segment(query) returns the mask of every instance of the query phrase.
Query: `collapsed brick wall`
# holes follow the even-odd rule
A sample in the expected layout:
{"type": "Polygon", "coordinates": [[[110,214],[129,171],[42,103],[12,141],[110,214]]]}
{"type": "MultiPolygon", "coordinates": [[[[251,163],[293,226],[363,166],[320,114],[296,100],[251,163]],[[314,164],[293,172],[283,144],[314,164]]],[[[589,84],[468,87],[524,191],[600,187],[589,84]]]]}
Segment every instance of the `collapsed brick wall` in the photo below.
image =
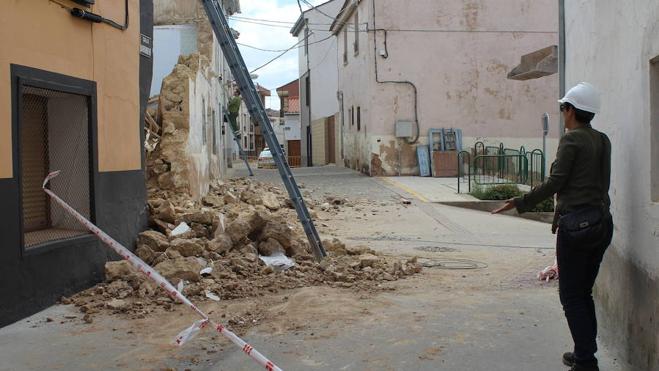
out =
{"type": "Polygon", "coordinates": [[[163,79],[159,100],[158,115],[161,127],[160,141],[155,150],[147,154],[147,184],[149,188],[157,188],[163,190],[176,190],[191,193],[190,185],[191,165],[187,149],[190,132],[190,89],[197,73],[200,69],[205,70],[208,63],[205,57],[196,53],[188,56],[180,56],[178,62],[171,73],[163,79]]]}

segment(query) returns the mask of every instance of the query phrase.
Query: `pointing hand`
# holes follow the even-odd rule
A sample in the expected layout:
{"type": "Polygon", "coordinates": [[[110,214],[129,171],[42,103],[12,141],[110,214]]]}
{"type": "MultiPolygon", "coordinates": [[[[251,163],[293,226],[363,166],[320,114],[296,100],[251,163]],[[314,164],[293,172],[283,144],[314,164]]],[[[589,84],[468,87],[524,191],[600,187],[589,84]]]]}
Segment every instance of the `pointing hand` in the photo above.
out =
{"type": "Polygon", "coordinates": [[[496,214],[513,209],[515,206],[513,199],[508,199],[510,200],[506,200],[504,205],[501,207],[493,211],[492,210],[492,214],[496,214]]]}

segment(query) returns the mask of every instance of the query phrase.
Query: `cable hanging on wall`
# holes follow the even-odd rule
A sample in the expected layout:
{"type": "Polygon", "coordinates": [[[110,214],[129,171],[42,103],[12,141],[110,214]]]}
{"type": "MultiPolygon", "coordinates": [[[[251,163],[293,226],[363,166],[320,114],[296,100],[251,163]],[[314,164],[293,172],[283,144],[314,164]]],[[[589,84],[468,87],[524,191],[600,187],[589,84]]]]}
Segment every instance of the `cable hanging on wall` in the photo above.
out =
{"type": "Polygon", "coordinates": [[[58,0],[48,0],[51,2],[56,4],[69,11],[72,16],[94,23],[103,23],[120,30],[123,31],[127,30],[129,25],[129,7],[128,0],[125,0],[125,13],[124,24],[122,25],[111,19],[103,17],[104,16],[76,7],[72,7],[67,5],[63,3],[58,0]]]}

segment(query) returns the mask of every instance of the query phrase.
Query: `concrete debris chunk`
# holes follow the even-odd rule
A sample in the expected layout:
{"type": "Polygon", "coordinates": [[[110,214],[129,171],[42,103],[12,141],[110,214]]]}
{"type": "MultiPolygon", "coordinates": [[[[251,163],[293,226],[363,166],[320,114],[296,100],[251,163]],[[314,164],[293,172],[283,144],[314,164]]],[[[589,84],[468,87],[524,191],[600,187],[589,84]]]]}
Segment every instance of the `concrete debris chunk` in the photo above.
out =
{"type": "Polygon", "coordinates": [[[110,282],[120,280],[129,281],[135,279],[139,279],[138,275],[139,273],[129,262],[125,260],[109,262],[105,263],[105,273],[106,281],[110,282]]]}
{"type": "Polygon", "coordinates": [[[203,253],[204,249],[200,239],[179,239],[172,240],[170,247],[174,250],[178,252],[181,256],[186,257],[195,256],[199,256],[203,253]]]}
{"type": "Polygon", "coordinates": [[[371,254],[365,254],[360,256],[359,255],[359,260],[361,268],[371,268],[381,261],[381,258],[375,255],[371,254]]]}
{"type": "Polygon", "coordinates": [[[270,210],[275,211],[280,209],[281,207],[281,203],[277,196],[271,192],[267,192],[262,195],[262,202],[264,206],[270,210]]]}
{"type": "Polygon", "coordinates": [[[284,249],[282,245],[276,239],[272,238],[268,238],[267,240],[261,242],[258,247],[258,251],[260,255],[267,256],[271,256],[277,253],[284,253],[284,249]]]}
{"type": "Polygon", "coordinates": [[[220,254],[225,254],[230,251],[233,247],[233,243],[231,237],[226,234],[221,234],[213,239],[214,240],[209,241],[207,247],[208,251],[214,252],[220,254]]]}
{"type": "Polygon", "coordinates": [[[137,238],[137,245],[144,245],[148,247],[153,251],[162,252],[166,250],[169,246],[169,242],[166,236],[159,232],[155,231],[146,231],[139,234],[137,238]]]}
{"type": "Polygon", "coordinates": [[[154,218],[159,219],[168,223],[175,223],[176,219],[176,212],[171,202],[167,201],[163,201],[158,208],[154,210],[154,218]]]}
{"type": "Polygon", "coordinates": [[[106,303],[106,305],[109,309],[116,310],[124,310],[128,308],[128,304],[125,300],[117,299],[113,299],[106,303]]]}
{"type": "Polygon", "coordinates": [[[183,257],[179,258],[166,260],[154,267],[159,273],[172,282],[177,282],[182,279],[192,282],[198,282],[200,279],[200,272],[203,267],[197,259],[193,257],[183,257]]]}
{"type": "Polygon", "coordinates": [[[173,231],[172,229],[171,236],[174,236],[172,237],[183,235],[190,231],[192,231],[191,230],[190,226],[186,223],[185,222],[181,222],[173,231]]]}
{"type": "Polygon", "coordinates": [[[195,212],[187,213],[181,216],[182,220],[189,224],[196,223],[207,225],[213,225],[214,214],[209,211],[197,211],[195,212]]]}

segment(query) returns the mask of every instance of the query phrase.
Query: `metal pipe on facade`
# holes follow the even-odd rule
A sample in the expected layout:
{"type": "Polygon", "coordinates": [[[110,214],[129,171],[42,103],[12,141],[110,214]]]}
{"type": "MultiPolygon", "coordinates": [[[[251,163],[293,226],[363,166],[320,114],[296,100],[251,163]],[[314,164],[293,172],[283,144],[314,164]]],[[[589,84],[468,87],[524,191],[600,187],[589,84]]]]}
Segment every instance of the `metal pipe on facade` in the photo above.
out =
{"type": "Polygon", "coordinates": [[[374,54],[375,74],[376,82],[383,84],[387,83],[394,84],[404,84],[412,87],[414,96],[414,112],[417,131],[415,138],[412,140],[404,139],[409,144],[415,144],[418,142],[420,135],[420,127],[418,109],[418,90],[415,84],[408,80],[380,80],[378,70],[377,31],[384,31],[385,55],[388,56],[388,52],[386,47],[387,37],[387,29],[378,29],[376,25],[376,7],[375,0],[372,0],[373,31],[373,32],[374,40],[374,54]]]}

